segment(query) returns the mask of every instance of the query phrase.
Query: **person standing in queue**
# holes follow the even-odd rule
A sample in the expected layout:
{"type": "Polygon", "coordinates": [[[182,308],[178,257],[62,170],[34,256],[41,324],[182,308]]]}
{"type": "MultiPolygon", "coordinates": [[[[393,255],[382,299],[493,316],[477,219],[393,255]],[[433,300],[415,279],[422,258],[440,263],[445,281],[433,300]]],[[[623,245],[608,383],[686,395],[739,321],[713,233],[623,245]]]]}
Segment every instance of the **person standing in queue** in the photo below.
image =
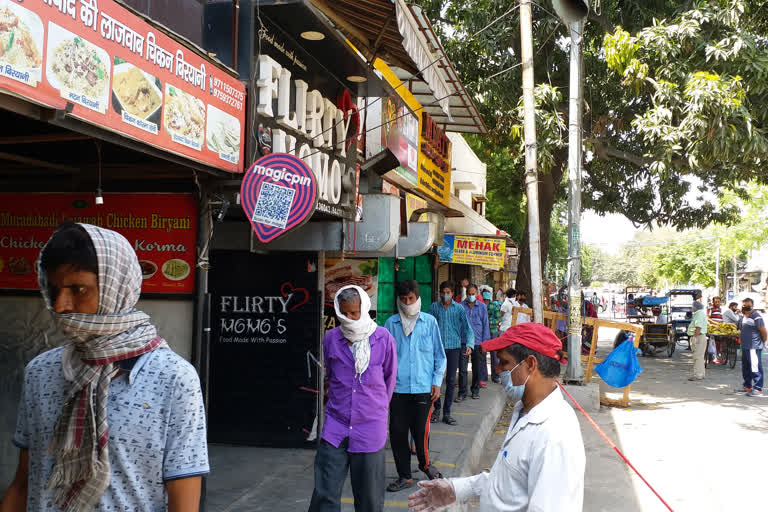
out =
{"type": "MultiPolygon", "coordinates": [[[[433,303],[430,309],[430,314],[437,320],[447,360],[447,365],[445,381],[446,385],[442,421],[449,425],[456,425],[456,421],[450,414],[455,392],[456,376],[462,352],[466,356],[470,355],[474,346],[474,335],[463,306],[453,300],[453,292],[455,285],[452,281],[446,281],[440,284],[441,300],[433,303]]],[[[431,422],[437,422],[440,416],[441,402],[439,397],[435,402],[431,422]]]]}
{"type": "MultiPolygon", "coordinates": [[[[500,336],[500,328],[502,315],[501,313],[502,301],[491,301],[492,293],[492,289],[483,292],[484,297],[487,297],[488,303],[487,310],[488,308],[489,327],[491,339],[500,336]]],[[[500,383],[499,377],[496,371],[498,360],[496,356],[495,351],[491,351],[491,380],[495,383],[500,383]]],[[[485,357],[483,357],[484,363],[485,365],[485,357]]]]}
{"type": "Polygon", "coordinates": [[[474,476],[419,482],[420,490],[409,497],[409,505],[412,511],[430,511],[476,497],[480,499],[479,512],[581,512],[583,507],[585,462],[585,452],[579,423],[571,406],[565,401],[556,381],[564,362],[561,342],[548,327],[535,323],[526,323],[513,326],[500,337],[484,343],[485,349],[497,351],[500,375],[507,395],[516,402],[506,436],[491,470],[474,476]]]}
{"type": "MultiPolygon", "coordinates": [[[[474,284],[470,284],[467,288],[467,299],[462,303],[474,335],[474,340],[477,347],[472,353],[471,358],[472,369],[471,396],[472,399],[479,399],[479,392],[483,378],[482,364],[485,358],[485,353],[480,344],[490,339],[490,333],[487,309],[486,305],[478,300],[478,287],[474,284]]],[[[466,387],[462,387],[460,382],[460,389],[457,401],[466,399],[467,395],[467,391],[466,387]]],[[[463,369],[469,361],[469,356],[463,354],[460,364],[463,369]]]]}
{"type": "Polygon", "coordinates": [[[323,341],[325,374],[329,396],[325,411],[325,422],[314,465],[315,485],[308,512],[339,512],[341,508],[341,496],[348,471],[351,479],[355,510],[359,512],[382,512],[384,507],[385,483],[385,459],[384,448],[387,436],[388,412],[397,376],[397,358],[395,340],[389,332],[370,318],[370,298],[364,290],[357,286],[345,286],[338,291],[334,300],[335,311],[341,325],[329,331],[323,341]]]}
{"type": "Polygon", "coordinates": [[[409,447],[409,431],[414,441],[420,469],[430,480],[441,476],[435,467],[430,464],[428,449],[430,418],[434,402],[439,398],[446,365],[446,358],[438,326],[434,317],[421,311],[421,301],[418,282],[411,280],[398,283],[397,288],[399,313],[386,320],[385,328],[395,337],[398,365],[396,385],[390,406],[389,432],[398,478],[387,487],[387,491],[396,492],[412,486],[411,455],[409,447]]]}
{"type": "Polygon", "coordinates": [[[199,510],[202,475],[209,473],[204,405],[198,376],[192,365],[175,353],[158,333],[149,315],[135,308],[141,293],[142,271],[132,244],[118,233],[91,225],[67,221],[57,228],[40,253],[38,278],[41,294],[57,329],[68,337],[68,344],[40,354],[27,365],[13,442],[21,450],[15,478],[0,502],[1,512],[163,510],[191,512],[199,510]]]}

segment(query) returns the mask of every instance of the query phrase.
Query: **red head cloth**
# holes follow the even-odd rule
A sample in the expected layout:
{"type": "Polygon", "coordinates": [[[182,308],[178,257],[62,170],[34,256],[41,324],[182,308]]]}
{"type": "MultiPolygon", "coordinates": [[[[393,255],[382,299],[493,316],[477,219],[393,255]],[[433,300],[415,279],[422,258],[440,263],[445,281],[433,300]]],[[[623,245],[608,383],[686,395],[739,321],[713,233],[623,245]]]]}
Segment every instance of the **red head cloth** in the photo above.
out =
{"type": "Polygon", "coordinates": [[[482,347],[489,351],[496,351],[510,346],[514,344],[520,344],[545,356],[558,360],[564,365],[568,362],[557,353],[562,350],[562,343],[550,329],[539,323],[528,322],[520,324],[511,327],[499,337],[482,343],[482,347]]]}

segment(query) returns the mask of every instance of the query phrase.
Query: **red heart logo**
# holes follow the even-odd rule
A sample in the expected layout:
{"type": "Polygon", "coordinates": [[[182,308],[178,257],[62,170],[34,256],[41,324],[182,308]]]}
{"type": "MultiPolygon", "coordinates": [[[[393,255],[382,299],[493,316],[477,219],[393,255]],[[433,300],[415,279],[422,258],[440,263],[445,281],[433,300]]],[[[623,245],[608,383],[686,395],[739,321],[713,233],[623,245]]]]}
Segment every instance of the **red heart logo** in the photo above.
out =
{"type": "Polygon", "coordinates": [[[309,301],[309,293],[307,289],[301,288],[295,288],[291,283],[287,282],[281,285],[281,293],[283,297],[287,297],[293,293],[302,293],[304,296],[303,300],[302,300],[290,308],[289,311],[292,311],[305,304],[309,301]]]}

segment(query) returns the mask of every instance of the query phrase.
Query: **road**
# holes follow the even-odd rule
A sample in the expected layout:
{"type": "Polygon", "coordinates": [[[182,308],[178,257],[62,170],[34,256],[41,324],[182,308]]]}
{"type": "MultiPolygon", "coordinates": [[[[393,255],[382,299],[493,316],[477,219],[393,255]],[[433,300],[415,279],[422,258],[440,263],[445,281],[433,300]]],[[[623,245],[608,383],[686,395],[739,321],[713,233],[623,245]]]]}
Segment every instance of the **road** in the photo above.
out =
{"type": "MultiPolygon", "coordinates": [[[[672,358],[639,358],[644,371],[631,388],[630,407],[624,409],[603,407],[592,417],[625,455],[675,511],[728,511],[764,508],[766,471],[768,460],[768,398],[750,398],[732,391],[741,384],[740,360],[734,369],[722,367],[709,368],[704,382],[687,381],[692,364],[690,351],[678,350],[672,358]]],[[[579,413],[587,457],[584,512],[652,512],[668,510],[627,466],[579,413]]],[[[507,417],[503,415],[479,465],[479,469],[490,468],[506,431],[507,417]]],[[[608,353],[615,331],[606,328],[597,347],[601,357],[608,353]]],[[[762,362],[768,369],[768,359],[762,362]]]]}

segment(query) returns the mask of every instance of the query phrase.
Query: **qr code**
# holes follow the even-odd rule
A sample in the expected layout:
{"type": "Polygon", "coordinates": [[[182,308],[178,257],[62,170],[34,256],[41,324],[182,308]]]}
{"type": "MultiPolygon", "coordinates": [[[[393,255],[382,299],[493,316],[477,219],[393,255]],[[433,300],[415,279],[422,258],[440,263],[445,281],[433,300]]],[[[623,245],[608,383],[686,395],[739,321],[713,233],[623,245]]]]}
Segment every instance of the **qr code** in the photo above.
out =
{"type": "Polygon", "coordinates": [[[296,192],[294,189],[267,182],[262,182],[260,189],[259,194],[252,218],[253,221],[270,226],[285,229],[296,192]]]}

